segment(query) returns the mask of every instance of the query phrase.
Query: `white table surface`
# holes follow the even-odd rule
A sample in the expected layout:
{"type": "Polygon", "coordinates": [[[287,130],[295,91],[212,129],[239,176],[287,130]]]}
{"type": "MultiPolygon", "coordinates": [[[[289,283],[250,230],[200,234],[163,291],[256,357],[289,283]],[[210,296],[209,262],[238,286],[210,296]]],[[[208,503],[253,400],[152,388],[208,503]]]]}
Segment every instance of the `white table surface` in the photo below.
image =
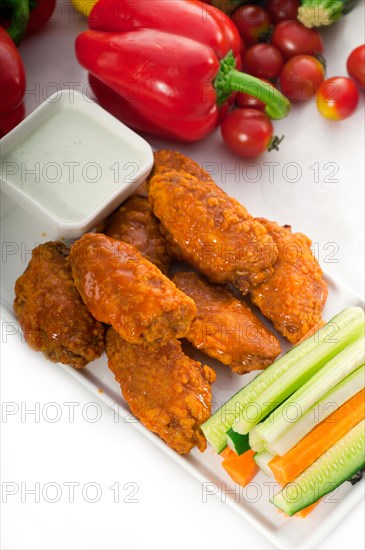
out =
{"type": "MultiPolygon", "coordinates": [[[[13,404],[14,414],[1,419],[1,489],[13,487],[15,493],[1,503],[1,547],[5,549],[121,549],[137,548],[267,549],[272,547],[264,537],[215,496],[203,502],[201,485],[129,425],[114,421],[114,413],[101,402],[93,406],[94,398],[56,365],[37,362],[37,353],[24,355],[13,337],[2,344],[1,397],[4,405],[13,404]],[[56,403],[61,418],[56,422],[50,421],[56,411],[48,403],[56,403]],[[40,503],[27,491],[33,488],[40,490],[40,503]],[[49,502],[55,495],[55,487],[59,492],[59,502],[49,502]],[[90,421],[97,410],[101,418],[96,422],[90,421]],[[34,408],[39,412],[35,415],[25,413],[34,408]],[[100,498],[92,504],[97,490],[100,498]],[[74,498],[69,497],[74,482],[74,498]]],[[[321,118],[312,103],[295,107],[289,118],[276,124],[277,133],[287,135],[280,152],[264,155],[257,164],[263,175],[255,182],[242,180],[242,169],[254,181],[255,174],[223,147],[218,132],[203,142],[193,145],[168,144],[150,138],[151,145],[176,148],[204,163],[215,162],[216,178],[228,192],[239,197],[253,214],[292,224],[294,230],[301,230],[313,239],[321,262],[326,271],[344,281],[358,293],[363,294],[364,268],[364,100],[363,96],[356,114],[347,121],[332,123],[321,118]],[[276,162],[274,179],[270,181],[269,164],[276,162]],[[316,182],[313,166],[317,162],[320,176],[316,182]],[[294,169],[301,174],[295,183],[294,169]],[[334,166],[336,173],[329,181],[334,166]]],[[[43,32],[24,41],[20,49],[27,71],[27,112],[31,111],[57,89],[73,86],[82,91],[87,82],[85,72],[78,66],[73,49],[74,37],[87,26],[84,20],[73,11],[66,0],[60,0],[54,19],[43,32]]],[[[364,1],[336,27],[324,31],[329,76],[344,74],[347,55],[356,46],[364,42],[364,1]]],[[[318,548],[359,549],[364,547],[364,507],[361,503],[318,548]]]]}

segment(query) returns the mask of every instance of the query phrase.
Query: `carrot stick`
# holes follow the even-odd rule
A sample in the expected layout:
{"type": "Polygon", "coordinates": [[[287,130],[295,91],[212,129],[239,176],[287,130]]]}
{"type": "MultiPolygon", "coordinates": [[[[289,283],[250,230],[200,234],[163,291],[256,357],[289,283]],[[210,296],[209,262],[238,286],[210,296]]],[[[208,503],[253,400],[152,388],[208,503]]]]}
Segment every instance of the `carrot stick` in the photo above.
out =
{"type": "Polygon", "coordinates": [[[236,455],[232,457],[226,458],[222,463],[222,465],[230,476],[234,482],[238,483],[243,487],[247,485],[253,478],[259,470],[259,468],[256,463],[253,457],[254,453],[251,449],[240,455],[236,455]]]}
{"type": "Polygon", "coordinates": [[[218,455],[224,459],[226,459],[235,457],[239,456],[228,446],[218,455]]]}
{"type": "Polygon", "coordinates": [[[273,473],[275,478],[280,484],[285,485],[292,481],[340,439],[357,424],[365,418],[365,389],[362,389],[317,426],[294,447],[283,456],[277,456],[268,463],[273,473]]]}
{"type": "MultiPolygon", "coordinates": [[[[302,519],[306,518],[319,503],[321,501],[319,500],[314,503],[296,513],[291,517],[298,517],[302,519]]],[[[283,511],[278,508],[277,507],[277,512],[283,515],[288,518],[290,517],[283,511]]]]}
{"type": "Polygon", "coordinates": [[[298,517],[303,519],[307,517],[318,504],[319,504],[320,500],[318,500],[318,501],[310,505],[305,508],[294,514],[295,517],[298,517]]]}

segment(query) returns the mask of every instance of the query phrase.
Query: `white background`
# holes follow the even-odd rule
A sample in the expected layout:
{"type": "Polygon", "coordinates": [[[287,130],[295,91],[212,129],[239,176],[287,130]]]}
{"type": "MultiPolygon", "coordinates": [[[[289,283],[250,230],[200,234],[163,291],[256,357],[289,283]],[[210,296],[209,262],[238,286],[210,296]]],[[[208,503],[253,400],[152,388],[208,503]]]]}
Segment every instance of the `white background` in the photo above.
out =
{"type": "MultiPolygon", "coordinates": [[[[56,365],[37,361],[37,353],[28,354],[13,337],[2,346],[1,401],[15,403],[20,412],[1,421],[1,481],[17,483],[20,492],[8,498],[1,511],[1,546],[5,549],[40,549],[217,548],[272,549],[268,541],[215,496],[203,503],[201,485],[130,425],[114,421],[114,413],[100,402],[101,419],[96,424],[87,420],[96,410],[86,406],[96,400],[56,365]],[[57,483],[62,491],[62,498],[55,504],[46,502],[55,495],[51,491],[37,504],[31,494],[21,501],[21,483],[28,489],[38,482],[41,489],[49,482],[57,483]],[[90,482],[97,484],[102,492],[98,503],[86,502],[81,490],[90,482]],[[44,406],[54,401],[61,407],[62,417],[56,424],[48,421],[54,412],[44,406]],[[32,414],[22,419],[20,410],[40,407],[39,423],[32,414]],[[124,487],[126,483],[138,484],[137,502],[126,502],[133,486],[124,487]],[[76,482],[74,502],[70,504],[67,482],[76,482]],[[77,403],[74,423],[69,420],[69,407],[63,403],[77,403]],[[114,492],[109,488],[116,483],[120,484],[120,502],[114,503],[114,492]]],[[[252,213],[287,223],[309,235],[317,245],[319,257],[326,270],[363,295],[364,179],[364,103],[363,96],[356,114],[345,122],[333,123],[322,119],[311,102],[294,108],[289,118],[276,124],[277,133],[287,134],[279,152],[264,156],[260,161],[261,176],[257,182],[251,168],[247,173],[249,181],[242,179],[242,170],[248,166],[225,150],[218,132],[198,145],[167,144],[150,138],[151,145],[176,148],[203,162],[217,162],[215,179],[229,192],[241,199],[252,213]],[[274,181],[270,181],[267,162],[279,162],[274,181]],[[328,163],[336,163],[338,170],[333,182],[324,179],[330,175],[328,163]],[[290,181],[296,176],[287,163],[299,164],[301,175],[296,182],[290,181]],[[320,178],[317,182],[310,167],[319,162],[320,178]]],[[[76,62],[73,49],[74,37],[87,26],[65,1],[61,1],[54,21],[41,33],[24,41],[20,49],[26,66],[28,82],[27,107],[29,113],[51,93],[72,83],[81,91],[86,83],[86,75],[76,62]]],[[[324,31],[328,75],[344,74],[347,55],[356,46],[364,42],[364,1],[341,23],[324,31]]],[[[364,547],[364,507],[361,503],[319,548],[359,549],[364,547]]],[[[91,488],[86,497],[94,498],[91,488]]]]}

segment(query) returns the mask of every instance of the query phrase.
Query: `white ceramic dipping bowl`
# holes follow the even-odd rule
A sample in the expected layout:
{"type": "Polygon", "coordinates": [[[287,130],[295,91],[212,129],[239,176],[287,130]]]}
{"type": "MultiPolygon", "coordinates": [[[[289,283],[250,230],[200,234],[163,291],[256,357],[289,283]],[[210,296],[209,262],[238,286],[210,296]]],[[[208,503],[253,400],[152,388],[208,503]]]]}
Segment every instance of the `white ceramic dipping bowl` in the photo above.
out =
{"type": "Polygon", "coordinates": [[[149,174],[153,165],[153,153],[149,143],[80,92],[69,90],[63,90],[53,95],[13,130],[1,140],[1,168],[0,172],[1,188],[7,195],[37,219],[52,227],[56,238],[77,238],[94,227],[128,197],[149,174]]]}

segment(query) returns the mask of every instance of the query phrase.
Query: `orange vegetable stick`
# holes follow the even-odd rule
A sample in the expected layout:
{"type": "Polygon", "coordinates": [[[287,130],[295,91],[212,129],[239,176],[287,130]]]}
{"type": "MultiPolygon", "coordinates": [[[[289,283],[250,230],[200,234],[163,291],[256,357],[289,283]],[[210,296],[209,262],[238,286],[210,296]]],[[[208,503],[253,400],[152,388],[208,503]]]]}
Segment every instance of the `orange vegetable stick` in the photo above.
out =
{"type": "Polygon", "coordinates": [[[226,459],[235,457],[239,456],[228,446],[218,455],[224,459],[226,459]]]}
{"type": "Polygon", "coordinates": [[[318,501],[314,503],[303,509],[295,514],[293,515],[296,517],[302,518],[303,519],[309,515],[315,507],[319,504],[320,500],[318,500],[318,501]]]}
{"type": "Polygon", "coordinates": [[[236,455],[232,457],[226,458],[222,463],[222,465],[227,472],[229,474],[233,481],[237,483],[243,487],[247,485],[253,478],[259,470],[259,468],[256,463],[253,457],[255,452],[250,449],[249,450],[240,455],[236,455]]]}
{"type": "Polygon", "coordinates": [[[318,425],[293,448],[281,457],[277,456],[268,463],[273,473],[275,478],[282,486],[292,481],[340,439],[357,424],[365,418],[365,389],[363,389],[346,402],[318,425]]]}
{"type": "MultiPolygon", "coordinates": [[[[296,513],[291,517],[298,517],[302,519],[303,519],[309,515],[315,507],[319,504],[320,500],[318,500],[318,501],[312,504],[296,513]]],[[[277,512],[289,518],[291,516],[289,516],[283,511],[278,508],[277,507],[277,512]]]]}
{"type": "MultiPolygon", "coordinates": [[[[309,330],[307,334],[306,334],[300,339],[296,345],[300,344],[303,341],[307,338],[313,335],[321,328],[327,323],[321,319],[320,321],[309,330]]],[[[319,504],[320,500],[318,500],[318,501],[309,506],[294,514],[295,517],[298,517],[303,519],[307,517],[318,504],[319,504]]],[[[284,513],[283,511],[284,515],[287,515],[284,513]]]]}

